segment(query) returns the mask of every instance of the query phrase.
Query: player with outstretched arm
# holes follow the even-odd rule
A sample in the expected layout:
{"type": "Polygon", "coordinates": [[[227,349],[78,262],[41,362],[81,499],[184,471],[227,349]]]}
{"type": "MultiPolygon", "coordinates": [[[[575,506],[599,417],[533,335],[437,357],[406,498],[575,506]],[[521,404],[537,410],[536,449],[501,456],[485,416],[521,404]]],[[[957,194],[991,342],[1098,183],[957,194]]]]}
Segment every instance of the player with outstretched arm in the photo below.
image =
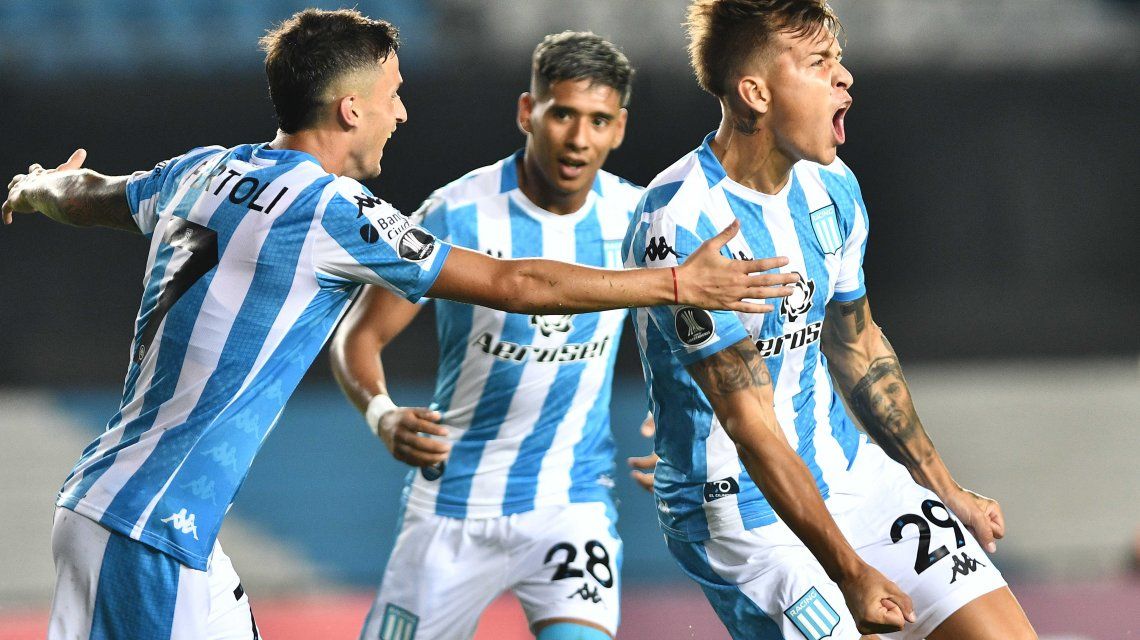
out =
{"type": "Polygon", "coordinates": [[[446,244],[368,191],[357,181],[378,175],[385,142],[407,115],[401,102],[397,31],[391,24],[351,11],[305,10],[263,37],[270,91],[280,128],[270,143],[198,148],[130,176],[106,176],[81,168],[85,155],[81,150],[53,171],[36,165],[11,180],[1,214],[7,224],[15,213],[39,212],[68,224],[106,226],[144,234],[149,240],[148,262],[120,409],[83,454],[59,493],[52,542],[57,575],[49,638],[256,638],[258,634],[244,590],[216,539],[220,525],[256,454],[293,390],[363,283],[376,284],[414,301],[425,294],[525,313],[570,313],[681,301],[701,307],[762,311],[764,306],[741,301],[778,296],[786,275],[748,275],[783,265],[784,259],[734,263],[717,254],[732,229],[707,245],[691,263],[672,271],[611,271],[544,260],[505,261],[446,244]]]}

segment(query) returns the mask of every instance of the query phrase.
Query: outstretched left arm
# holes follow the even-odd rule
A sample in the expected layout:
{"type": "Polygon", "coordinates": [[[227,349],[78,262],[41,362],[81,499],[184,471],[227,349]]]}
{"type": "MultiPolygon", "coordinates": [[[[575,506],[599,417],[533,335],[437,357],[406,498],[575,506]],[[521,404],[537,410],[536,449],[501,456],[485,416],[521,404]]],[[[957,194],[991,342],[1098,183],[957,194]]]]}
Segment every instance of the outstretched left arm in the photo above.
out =
{"type": "Polygon", "coordinates": [[[867,431],[890,457],[906,467],[915,481],[933,491],[972,531],[984,548],[991,552],[997,548],[993,541],[1004,536],[1004,519],[998,502],[963,489],[955,482],[920,421],[895,351],[871,316],[867,298],[863,296],[853,301],[829,303],[823,330],[822,347],[829,362],[829,369],[844,397],[867,431]]]}

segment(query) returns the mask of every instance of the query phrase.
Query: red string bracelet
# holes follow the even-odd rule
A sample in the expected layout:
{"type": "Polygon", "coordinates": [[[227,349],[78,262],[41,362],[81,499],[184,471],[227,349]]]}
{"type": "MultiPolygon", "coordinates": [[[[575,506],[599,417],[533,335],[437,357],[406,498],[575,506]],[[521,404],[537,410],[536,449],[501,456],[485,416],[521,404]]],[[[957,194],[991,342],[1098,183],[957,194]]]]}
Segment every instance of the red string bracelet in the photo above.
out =
{"type": "Polygon", "coordinates": [[[674,305],[679,304],[678,293],[678,284],[676,271],[676,267],[671,267],[671,271],[673,284],[674,300],[674,305]]]}

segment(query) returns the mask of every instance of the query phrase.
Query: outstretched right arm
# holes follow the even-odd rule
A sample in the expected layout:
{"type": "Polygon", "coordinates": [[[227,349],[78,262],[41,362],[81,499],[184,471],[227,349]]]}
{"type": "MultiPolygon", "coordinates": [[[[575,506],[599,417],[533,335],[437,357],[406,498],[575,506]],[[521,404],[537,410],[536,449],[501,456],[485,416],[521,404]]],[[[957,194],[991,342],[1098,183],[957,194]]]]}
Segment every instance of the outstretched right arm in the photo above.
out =
{"type": "Polygon", "coordinates": [[[865,634],[900,630],[905,621],[914,621],[913,606],[909,598],[893,583],[858,557],[832,518],[806,465],[791,447],[777,421],[773,406],[773,382],[764,361],[753,343],[746,338],[686,367],[707,397],[720,423],[736,445],[739,456],[750,476],[780,517],[815,556],[831,579],[840,587],[860,631],[865,634]]]}
{"type": "Polygon", "coordinates": [[[581,313],[610,309],[679,304],[710,309],[725,309],[750,313],[764,313],[772,310],[770,303],[746,302],[787,296],[790,290],[783,286],[796,280],[795,274],[761,273],[785,265],[788,259],[782,257],[757,260],[731,260],[718,252],[739,231],[739,222],[734,223],[701,245],[682,265],[672,269],[607,270],[541,259],[499,260],[480,253],[455,247],[450,253],[429,293],[432,297],[448,299],[518,313],[581,313]]]}
{"type": "Polygon", "coordinates": [[[8,195],[1,208],[4,224],[12,224],[14,213],[33,213],[37,211],[54,220],[76,226],[101,226],[139,233],[139,228],[132,218],[126,195],[126,187],[130,176],[106,176],[88,169],[81,168],[86,156],[85,150],[79,149],[65,162],[54,169],[45,169],[38,164],[30,165],[28,173],[16,175],[8,184],[8,195]]]}

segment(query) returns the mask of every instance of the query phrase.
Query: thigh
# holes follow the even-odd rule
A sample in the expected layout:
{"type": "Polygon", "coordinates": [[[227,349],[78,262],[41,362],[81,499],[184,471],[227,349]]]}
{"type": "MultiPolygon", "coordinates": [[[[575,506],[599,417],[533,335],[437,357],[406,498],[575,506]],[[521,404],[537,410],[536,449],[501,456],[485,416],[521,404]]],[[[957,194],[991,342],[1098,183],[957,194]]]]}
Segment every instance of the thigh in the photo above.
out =
{"type": "Polygon", "coordinates": [[[206,638],[209,603],[206,573],[186,568],[172,558],[137,541],[109,531],[93,521],[65,509],[58,509],[53,529],[53,549],[57,578],[48,638],[154,638],[206,638]]]}
{"type": "Polygon", "coordinates": [[[540,509],[512,517],[508,545],[512,551],[508,572],[511,588],[522,605],[532,629],[541,622],[551,620],[584,621],[615,636],[620,615],[620,577],[622,542],[616,531],[616,512],[610,502],[587,502],[540,509]]]}
{"type": "Polygon", "coordinates": [[[206,637],[210,640],[257,640],[261,637],[251,608],[250,598],[243,587],[230,559],[223,551],[220,543],[216,542],[211,554],[206,575],[207,583],[204,588],[209,592],[209,609],[206,637]]]}
{"type": "Polygon", "coordinates": [[[495,533],[501,524],[499,519],[463,520],[408,510],[388,562],[380,589],[361,633],[361,640],[411,640],[460,639],[473,637],[481,613],[504,588],[503,573],[505,554],[497,543],[495,533]]]}
{"type": "Polygon", "coordinates": [[[698,583],[732,637],[738,640],[779,640],[785,638],[856,640],[861,637],[838,589],[811,554],[784,525],[778,523],[758,529],[699,542],[687,542],[667,538],[668,547],[684,572],[698,583]]]}
{"type": "Polygon", "coordinates": [[[903,467],[886,458],[876,447],[872,452],[883,457],[866,469],[876,481],[865,483],[869,487],[863,507],[836,516],[837,522],[862,558],[892,580],[912,598],[919,619],[901,631],[883,637],[902,640],[924,638],[957,611],[972,601],[1007,586],[1001,573],[964,525],[944,506],[935,494],[915,483],[903,467]]]}

